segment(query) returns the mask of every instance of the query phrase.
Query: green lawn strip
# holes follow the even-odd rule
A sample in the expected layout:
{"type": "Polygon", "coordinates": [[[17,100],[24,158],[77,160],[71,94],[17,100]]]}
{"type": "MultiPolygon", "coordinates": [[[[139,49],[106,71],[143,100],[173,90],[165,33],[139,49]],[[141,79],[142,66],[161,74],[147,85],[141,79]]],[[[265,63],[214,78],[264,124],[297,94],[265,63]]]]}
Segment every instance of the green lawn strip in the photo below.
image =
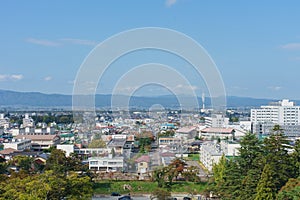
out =
{"type": "MultiPolygon", "coordinates": [[[[131,193],[138,194],[144,193],[145,194],[149,194],[153,192],[157,187],[157,183],[155,182],[139,181],[100,181],[96,183],[95,182],[94,190],[94,194],[110,194],[113,192],[117,192],[121,194],[126,194],[130,192],[129,190],[123,190],[123,184],[127,184],[131,185],[132,189],[131,193]]],[[[175,193],[187,193],[190,191],[195,191],[199,192],[203,191],[206,186],[206,183],[181,182],[174,182],[172,186],[172,192],[175,193]]]]}

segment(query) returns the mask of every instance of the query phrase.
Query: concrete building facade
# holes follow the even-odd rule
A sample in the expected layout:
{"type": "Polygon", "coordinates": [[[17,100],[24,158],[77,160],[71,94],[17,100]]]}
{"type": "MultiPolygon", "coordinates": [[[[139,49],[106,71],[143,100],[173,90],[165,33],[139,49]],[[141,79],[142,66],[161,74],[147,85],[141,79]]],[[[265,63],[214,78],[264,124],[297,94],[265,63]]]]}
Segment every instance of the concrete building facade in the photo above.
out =
{"type": "Polygon", "coordinates": [[[278,102],[273,102],[266,106],[262,106],[257,109],[251,109],[251,114],[252,132],[259,134],[270,134],[274,125],[280,125],[286,135],[292,137],[296,136],[300,136],[300,106],[296,106],[294,102],[285,99],[278,102]]]}

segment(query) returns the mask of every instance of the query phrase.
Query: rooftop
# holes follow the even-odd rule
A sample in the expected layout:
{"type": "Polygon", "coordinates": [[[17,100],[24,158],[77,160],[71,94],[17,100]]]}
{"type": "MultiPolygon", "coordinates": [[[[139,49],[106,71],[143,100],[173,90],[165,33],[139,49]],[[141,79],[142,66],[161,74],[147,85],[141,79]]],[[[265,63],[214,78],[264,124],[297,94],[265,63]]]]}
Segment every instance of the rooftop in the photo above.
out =
{"type": "Polygon", "coordinates": [[[147,155],[142,155],[142,156],[136,159],[135,162],[139,163],[140,162],[145,162],[149,163],[150,161],[150,157],[147,155]]]}
{"type": "Polygon", "coordinates": [[[16,152],[17,152],[17,150],[12,148],[7,148],[5,149],[0,151],[0,154],[4,155],[8,155],[13,153],[16,152]]]}
{"type": "Polygon", "coordinates": [[[52,140],[56,137],[60,137],[56,135],[18,135],[17,134],[16,139],[29,139],[33,141],[36,140],[43,140],[47,141],[48,140],[52,140]]]}
{"type": "Polygon", "coordinates": [[[179,133],[183,133],[187,134],[197,129],[195,128],[197,127],[191,126],[189,127],[183,127],[177,130],[176,132],[179,133]]]}
{"type": "Polygon", "coordinates": [[[110,140],[107,144],[107,146],[109,146],[114,147],[119,146],[123,147],[125,145],[126,141],[126,139],[114,139],[110,140]]]}
{"type": "Polygon", "coordinates": [[[206,133],[230,133],[234,132],[234,129],[230,128],[215,128],[209,127],[211,128],[206,128],[202,130],[201,131],[201,132],[206,133]]]}

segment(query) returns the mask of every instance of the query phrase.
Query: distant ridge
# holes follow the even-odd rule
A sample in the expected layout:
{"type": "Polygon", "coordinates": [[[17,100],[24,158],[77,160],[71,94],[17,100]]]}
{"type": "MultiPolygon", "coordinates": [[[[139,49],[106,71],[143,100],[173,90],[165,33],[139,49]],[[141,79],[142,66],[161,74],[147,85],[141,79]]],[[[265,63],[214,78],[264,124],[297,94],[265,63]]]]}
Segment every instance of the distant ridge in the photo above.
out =
{"type": "MultiPolygon", "coordinates": [[[[4,90],[0,90],[0,107],[8,107],[6,106],[15,107],[72,107],[72,95],[54,94],[46,94],[38,92],[20,92],[4,90]]],[[[175,108],[180,106],[176,97],[171,95],[163,95],[165,96],[145,97],[135,96],[131,97],[130,102],[130,107],[144,108],[148,108],[155,104],[159,104],[166,108],[175,108]]],[[[272,101],[279,101],[272,99],[259,99],[247,97],[227,96],[227,108],[248,107],[258,107],[262,105],[266,105],[272,101]]],[[[101,108],[105,108],[110,107],[111,101],[111,95],[97,94],[96,97],[96,106],[101,108]]],[[[205,102],[207,107],[211,106],[210,105],[210,98],[206,98],[205,102]]],[[[118,95],[119,100],[121,103],[126,96],[118,95]]],[[[198,97],[199,106],[201,107],[202,103],[201,97],[198,97]]],[[[295,101],[299,105],[300,101],[295,101]]],[[[188,99],[193,97],[184,97],[188,99]]]]}

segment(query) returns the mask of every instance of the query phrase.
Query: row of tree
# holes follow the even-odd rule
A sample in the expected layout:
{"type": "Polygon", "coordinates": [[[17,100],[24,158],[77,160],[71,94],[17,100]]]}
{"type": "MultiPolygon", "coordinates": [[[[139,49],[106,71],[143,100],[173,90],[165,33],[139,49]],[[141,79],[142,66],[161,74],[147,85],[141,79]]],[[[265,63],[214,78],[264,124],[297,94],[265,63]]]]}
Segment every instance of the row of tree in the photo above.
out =
{"type": "Polygon", "coordinates": [[[87,166],[82,164],[81,160],[74,155],[67,158],[62,150],[53,149],[49,157],[45,166],[37,168],[33,158],[22,156],[17,156],[11,161],[7,163],[2,160],[0,164],[1,173],[0,176],[0,199],[12,200],[17,199],[35,200],[44,199],[58,200],[63,199],[88,199],[92,197],[93,189],[92,175],[89,171],[87,166]],[[18,171],[9,171],[9,166],[15,166],[18,171]]]}
{"type": "Polygon", "coordinates": [[[271,135],[263,140],[258,139],[254,134],[248,133],[241,141],[240,156],[229,160],[223,156],[218,164],[213,167],[213,179],[210,183],[206,191],[208,193],[212,193],[216,196],[222,199],[268,200],[279,199],[300,199],[300,181],[299,177],[300,173],[300,143],[298,140],[293,148],[289,141],[279,126],[275,126],[271,135]]]}
{"type": "MultiPolygon", "coordinates": [[[[72,114],[58,115],[51,115],[51,112],[50,114],[40,115],[38,115],[32,116],[33,121],[34,119],[35,124],[39,123],[39,122],[48,124],[52,122],[56,122],[58,124],[69,124],[74,123],[73,116],[72,114]]],[[[23,116],[21,115],[17,116],[10,116],[10,122],[13,123],[22,124],[23,122],[23,116]]]]}

